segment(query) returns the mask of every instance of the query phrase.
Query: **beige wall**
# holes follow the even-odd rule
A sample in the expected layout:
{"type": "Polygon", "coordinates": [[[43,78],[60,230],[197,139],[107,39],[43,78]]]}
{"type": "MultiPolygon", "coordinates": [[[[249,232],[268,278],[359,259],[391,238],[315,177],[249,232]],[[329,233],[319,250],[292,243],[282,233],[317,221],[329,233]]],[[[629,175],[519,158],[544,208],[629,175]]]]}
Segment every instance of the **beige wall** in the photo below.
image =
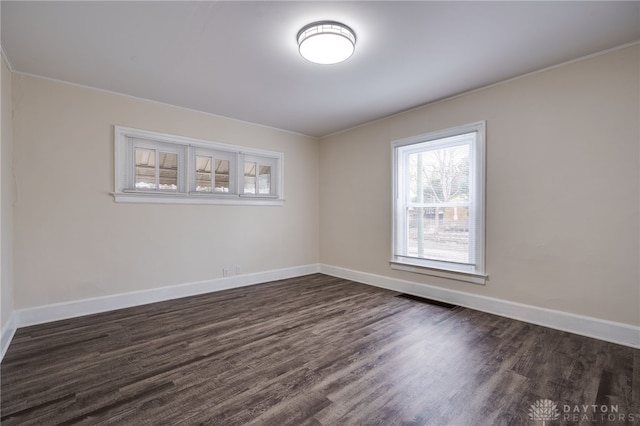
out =
{"type": "Polygon", "coordinates": [[[12,97],[11,82],[12,76],[3,58],[0,65],[0,96],[1,100],[0,107],[0,185],[1,189],[0,208],[0,253],[1,257],[0,272],[0,324],[3,329],[11,314],[13,307],[13,199],[12,139],[12,124],[11,120],[12,110],[12,97]]]}
{"type": "Polygon", "coordinates": [[[325,264],[640,326],[640,148],[640,46],[634,46],[526,77],[372,123],[318,142],[311,138],[192,111],[17,74],[2,69],[2,322],[6,321],[13,291],[16,309],[221,277],[222,268],[239,264],[249,273],[316,263],[325,264]],[[390,142],[395,139],[487,119],[487,269],[490,277],[486,287],[391,270],[390,142]],[[285,207],[142,205],[115,204],[109,192],[113,191],[113,124],[285,152],[285,207]],[[10,207],[14,203],[14,279],[4,279],[11,266],[10,207]],[[12,154],[16,183],[6,169],[12,154]],[[11,108],[13,90],[13,125],[6,126],[11,108]]]}
{"type": "Polygon", "coordinates": [[[640,326],[639,228],[640,156],[640,46],[627,48],[518,79],[372,123],[325,139],[320,147],[321,263],[578,314],[640,326]],[[483,286],[391,270],[389,264],[391,245],[391,140],[487,119],[487,221],[486,256],[489,281],[483,286]]]}
{"type": "Polygon", "coordinates": [[[14,159],[16,186],[15,223],[15,309],[217,278],[222,276],[222,268],[242,265],[243,274],[317,263],[319,259],[318,142],[314,139],[269,128],[160,104],[22,75],[13,74],[14,116],[14,159]],[[118,125],[220,142],[284,152],[285,202],[284,207],[116,204],[110,194],[113,190],[113,125],[118,125]]]}

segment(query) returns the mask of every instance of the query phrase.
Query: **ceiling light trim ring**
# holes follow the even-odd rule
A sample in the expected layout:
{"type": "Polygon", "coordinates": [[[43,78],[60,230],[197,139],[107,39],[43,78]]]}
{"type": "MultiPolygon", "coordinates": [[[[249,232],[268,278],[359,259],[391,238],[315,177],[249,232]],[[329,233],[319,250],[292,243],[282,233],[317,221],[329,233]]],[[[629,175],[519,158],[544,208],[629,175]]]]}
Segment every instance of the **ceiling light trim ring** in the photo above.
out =
{"type": "Polygon", "coordinates": [[[318,34],[322,34],[321,32],[317,32],[309,35],[301,39],[301,37],[304,33],[310,29],[320,27],[328,27],[332,29],[331,27],[338,27],[338,30],[345,30],[343,31],[326,31],[328,32],[346,37],[348,39],[355,45],[357,40],[356,34],[354,30],[348,26],[340,22],[336,21],[325,20],[323,21],[316,21],[304,26],[298,33],[296,37],[299,45],[302,42],[307,38],[318,34]]]}
{"type": "Polygon", "coordinates": [[[316,21],[304,26],[297,34],[296,39],[298,44],[299,52],[305,59],[315,63],[324,64],[332,64],[342,62],[351,57],[355,50],[355,46],[357,39],[355,31],[348,26],[340,22],[325,20],[323,21],[316,21]],[[348,41],[349,45],[348,51],[334,60],[333,59],[328,62],[318,61],[304,52],[303,45],[307,42],[319,36],[338,36],[343,38],[348,41]]]}

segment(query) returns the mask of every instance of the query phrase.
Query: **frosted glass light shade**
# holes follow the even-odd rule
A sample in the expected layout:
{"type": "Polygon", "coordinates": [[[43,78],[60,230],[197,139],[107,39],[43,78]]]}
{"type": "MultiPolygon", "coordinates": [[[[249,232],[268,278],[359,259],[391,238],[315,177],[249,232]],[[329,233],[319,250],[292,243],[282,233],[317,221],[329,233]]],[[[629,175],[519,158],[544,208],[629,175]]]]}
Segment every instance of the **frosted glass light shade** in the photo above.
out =
{"type": "Polygon", "coordinates": [[[333,64],[345,61],[352,55],[355,49],[356,38],[354,32],[347,26],[338,22],[330,21],[318,21],[310,24],[304,27],[298,32],[297,39],[301,56],[311,62],[322,64],[333,64]]]}

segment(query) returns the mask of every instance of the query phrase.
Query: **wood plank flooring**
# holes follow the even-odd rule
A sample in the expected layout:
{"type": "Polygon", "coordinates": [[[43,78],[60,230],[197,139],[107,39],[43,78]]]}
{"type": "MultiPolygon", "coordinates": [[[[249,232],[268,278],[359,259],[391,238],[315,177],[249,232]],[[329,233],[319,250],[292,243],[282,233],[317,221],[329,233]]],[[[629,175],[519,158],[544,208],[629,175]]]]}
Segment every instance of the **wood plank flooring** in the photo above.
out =
{"type": "MultiPolygon", "coordinates": [[[[1,425],[455,425],[540,425],[529,418],[529,408],[539,399],[553,400],[559,407],[579,405],[617,406],[618,414],[637,415],[635,422],[617,420],[603,424],[640,424],[640,351],[625,347],[458,307],[437,306],[401,297],[392,292],[317,273],[313,275],[18,329],[1,366],[1,425]]],[[[597,412],[588,411],[590,418],[560,418],[546,424],[598,424],[597,412]]]]}

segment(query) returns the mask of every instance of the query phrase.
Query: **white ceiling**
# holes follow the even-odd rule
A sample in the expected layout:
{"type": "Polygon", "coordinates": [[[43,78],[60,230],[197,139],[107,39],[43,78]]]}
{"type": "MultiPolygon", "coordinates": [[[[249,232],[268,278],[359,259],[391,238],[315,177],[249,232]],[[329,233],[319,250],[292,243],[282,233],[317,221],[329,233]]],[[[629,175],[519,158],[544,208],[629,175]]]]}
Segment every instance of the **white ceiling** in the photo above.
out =
{"type": "Polygon", "coordinates": [[[122,2],[18,2],[2,0],[1,44],[13,70],[162,102],[318,137],[323,136],[433,101],[624,44],[640,40],[640,2],[400,2],[396,1],[320,2],[122,2]],[[314,65],[299,57],[295,37],[301,26],[316,20],[340,20],[355,30],[358,39],[355,53],[348,61],[335,65],[314,65]]]}

